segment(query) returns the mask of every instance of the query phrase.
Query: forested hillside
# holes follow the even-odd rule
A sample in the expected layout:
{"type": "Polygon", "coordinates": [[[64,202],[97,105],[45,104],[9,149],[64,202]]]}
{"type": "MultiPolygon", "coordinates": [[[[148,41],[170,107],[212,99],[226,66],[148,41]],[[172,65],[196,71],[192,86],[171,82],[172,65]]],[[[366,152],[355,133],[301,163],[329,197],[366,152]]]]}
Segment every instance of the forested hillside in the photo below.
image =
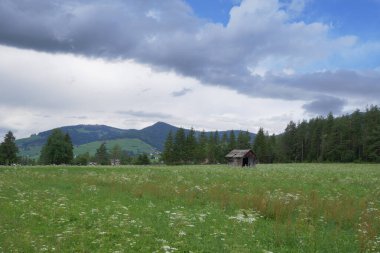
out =
{"type": "Polygon", "coordinates": [[[247,133],[241,132],[236,136],[234,131],[223,133],[222,138],[218,132],[211,134],[201,133],[198,137],[193,131],[187,132],[182,129],[168,135],[163,154],[163,159],[167,164],[200,163],[224,163],[226,154],[233,149],[253,149],[257,156],[260,163],[287,162],[380,162],[380,109],[376,106],[372,106],[362,113],[358,110],[351,114],[334,118],[331,113],[326,117],[319,117],[297,123],[290,122],[283,133],[277,136],[273,135],[269,136],[261,127],[253,141],[247,133]]]}
{"type": "Polygon", "coordinates": [[[352,114],[334,118],[330,113],[326,118],[320,117],[298,123],[290,122],[286,128],[284,133],[279,137],[279,142],[276,148],[277,156],[277,161],[286,162],[350,162],[358,161],[359,162],[380,162],[380,109],[376,106],[372,106],[364,112],[356,111],[352,114]]]}

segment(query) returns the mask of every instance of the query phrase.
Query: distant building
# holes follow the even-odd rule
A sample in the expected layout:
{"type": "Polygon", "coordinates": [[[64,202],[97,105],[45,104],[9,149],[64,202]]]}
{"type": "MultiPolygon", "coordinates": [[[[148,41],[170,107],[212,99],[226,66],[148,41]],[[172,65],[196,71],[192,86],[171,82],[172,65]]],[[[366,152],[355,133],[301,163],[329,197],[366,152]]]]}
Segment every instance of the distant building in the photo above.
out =
{"type": "Polygon", "coordinates": [[[120,159],[111,159],[111,165],[113,166],[117,166],[121,165],[120,159]]]}
{"type": "Polygon", "coordinates": [[[251,167],[256,165],[257,158],[256,160],[256,155],[253,151],[249,149],[245,150],[239,150],[235,149],[233,150],[225,156],[227,158],[229,166],[246,167],[244,166],[251,167]]]}

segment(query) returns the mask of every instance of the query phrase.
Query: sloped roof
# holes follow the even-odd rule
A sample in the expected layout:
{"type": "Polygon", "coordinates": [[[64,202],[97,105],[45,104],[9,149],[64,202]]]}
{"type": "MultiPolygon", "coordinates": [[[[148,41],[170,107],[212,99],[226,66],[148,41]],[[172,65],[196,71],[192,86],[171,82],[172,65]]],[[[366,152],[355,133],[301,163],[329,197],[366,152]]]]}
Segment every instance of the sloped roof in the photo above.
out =
{"type": "Polygon", "coordinates": [[[235,149],[233,150],[224,157],[229,158],[241,158],[243,157],[250,152],[254,153],[253,152],[253,151],[249,149],[241,150],[235,149]]]}

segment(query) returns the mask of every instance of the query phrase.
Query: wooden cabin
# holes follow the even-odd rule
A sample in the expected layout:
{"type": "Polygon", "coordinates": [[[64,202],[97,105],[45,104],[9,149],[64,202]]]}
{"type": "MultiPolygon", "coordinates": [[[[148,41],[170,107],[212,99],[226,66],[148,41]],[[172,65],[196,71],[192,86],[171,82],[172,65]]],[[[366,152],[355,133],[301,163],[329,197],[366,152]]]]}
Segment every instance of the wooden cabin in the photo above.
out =
{"type": "Polygon", "coordinates": [[[228,165],[232,166],[241,167],[252,167],[256,165],[256,155],[253,151],[249,149],[243,150],[234,149],[229,153],[224,157],[226,157],[228,161],[228,165]]]}

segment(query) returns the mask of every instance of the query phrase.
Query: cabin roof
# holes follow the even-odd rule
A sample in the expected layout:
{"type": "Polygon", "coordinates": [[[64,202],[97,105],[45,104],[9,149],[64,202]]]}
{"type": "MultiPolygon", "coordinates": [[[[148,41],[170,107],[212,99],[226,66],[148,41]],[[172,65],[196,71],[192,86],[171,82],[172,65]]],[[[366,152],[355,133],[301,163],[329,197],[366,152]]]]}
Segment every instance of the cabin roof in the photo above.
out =
{"type": "Polygon", "coordinates": [[[253,152],[253,151],[249,149],[239,150],[240,149],[235,149],[233,150],[224,157],[229,158],[242,158],[248,154],[250,152],[254,153],[253,152]]]}

